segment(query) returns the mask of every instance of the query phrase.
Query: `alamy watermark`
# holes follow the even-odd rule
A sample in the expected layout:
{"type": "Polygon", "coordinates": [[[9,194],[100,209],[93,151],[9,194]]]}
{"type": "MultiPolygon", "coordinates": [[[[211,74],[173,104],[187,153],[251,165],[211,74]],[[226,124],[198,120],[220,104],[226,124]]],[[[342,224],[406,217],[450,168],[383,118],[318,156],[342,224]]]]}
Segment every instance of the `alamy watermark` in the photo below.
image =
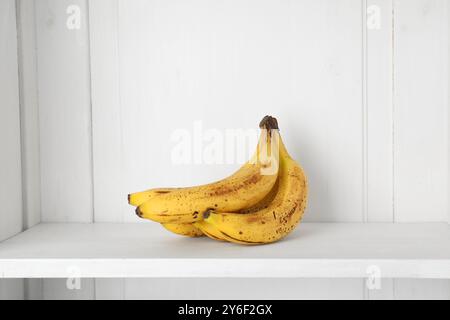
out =
{"type": "Polygon", "coordinates": [[[81,288],[81,271],[79,267],[77,266],[69,266],[66,271],[68,276],[66,280],[66,288],[69,290],[80,290],[81,288]]]}
{"type": "Polygon", "coordinates": [[[245,129],[239,128],[220,130],[216,128],[211,128],[205,129],[202,121],[195,121],[191,130],[185,129],[177,129],[172,132],[170,139],[172,144],[171,153],[171,163],[175,165],[206,164],[242,164],[250,160],[256,161],[254,154],[258,152],[258,161],[265,164],[261,170],[261,174],[266,175],[272,175],[278,168],[278,160],[279,134],[273,134],[273,130],[259,129],[245,129]]]}
{"type": "Polygon", "coordinates": [[[79,30],[81,27],[81,8],[77,5],[69,5],[66,9],[66,14],[68,15],[66,21],[66,25],[67,29],[72,30],[79,30]]]}
{"type": "Polygon", "coordinates": [[[381,288],[381,270],[379,266],[375,265],[371,265],[367,267],[366,272],[367,276],[366,281],[366,286],[368,290],[380,290],[381,288]]]}

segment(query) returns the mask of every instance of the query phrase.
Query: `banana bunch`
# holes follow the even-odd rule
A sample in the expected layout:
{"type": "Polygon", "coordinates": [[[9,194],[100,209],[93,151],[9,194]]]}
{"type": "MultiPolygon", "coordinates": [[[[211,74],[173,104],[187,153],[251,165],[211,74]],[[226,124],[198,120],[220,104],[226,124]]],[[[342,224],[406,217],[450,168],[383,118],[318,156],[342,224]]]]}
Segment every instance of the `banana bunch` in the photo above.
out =
{"type": "Polygon", "coordinates": [[[225,179],[205,185],[183,188],[168,188],[152,189],[127,195],[129,204],[137,207],[135,212],[139,217],[159,222],[168,230],[176,234],[193,237],[206,236],[213,239],[241,244],[252,245],[270,243],[279,240],[287,235],[294,229],[301,219],[306,206],[308,193],[307,179],[301,166],[290,157],[279,133],[277,119],[266,115],[260,123],[261,132],[256,151],[249,161],[233,174],[225,179]]]}

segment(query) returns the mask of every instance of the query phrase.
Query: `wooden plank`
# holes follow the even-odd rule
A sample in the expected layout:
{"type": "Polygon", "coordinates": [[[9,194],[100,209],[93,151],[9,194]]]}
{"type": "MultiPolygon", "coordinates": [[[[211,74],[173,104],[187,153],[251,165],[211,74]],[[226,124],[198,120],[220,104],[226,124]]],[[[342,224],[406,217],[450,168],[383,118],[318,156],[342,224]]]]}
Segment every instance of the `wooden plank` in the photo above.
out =
{"type": "Polygon", "coordinates": [[[21,179],[20,124],[20,118],[17,57],[17,40],[16,25],[15,2],[12,0],[2,1],[0,5],[1,21],[0,37],[3,41],[0,50],[0,88],[1,105],[0,112],[0,147],[2,151],[0,162],[0,200],[4,204],[0,216],[0,240],[7,238],[21,231],[22,227],[22,202],[21,179]]]}
{"type": "MultiPolygon", "coordinates": [[[[41,214],[40,174],[39,133],[39,117],[37,83],[37,66],[35,9],[34,0],[16,0],[17,20],[19,81],[20,103],[21,129],[22,175],[23,211],[23,225],[24,229],[30,228],[40,222],[41,214]]],[[[42,298],[42,279],[24,279],[20,280],[23,290],[23,298],[29,300],[37,300],[42,298]]]]}
{"type": "Polygon", "coordinates": [[[87,24],[87,6],[85,0],[48,0],[35,2],[36,18],[37,50],[40,133],[42,216],[42,221],[64,221],[91,222],[93,217],[92,190],[90,86],[89,69],[89,48],[87,24]],[[79,8],[79,29],[76,29],[79,8]]]}
{"type": "Polygon", "coordinates": [[[20,300],[24,299],[24,284],[23,279],[1,279],[0,282],[0,300],[20,300]]]}
{"type": "MultiPolygon", "coordinates": [[[[128,192],[149,187],[203,183],[227,175],[238,167],[237,163],[211,166],[194,164],[178,165],[171,162],[172,134],[177,129],[191,130],[195,120],[201,119],[205,129],[255,128],[262,114],[276,112],[282,126],[285,140],[293,154],[305,167],[311,181],[311,202],[306,219],[312,221],[361,221],[362,172],[361,81],[361,4],[357,1],[347,1],[344,6],[331,1],[321,1],[297,3],[265,1],[228,2],[224,4],[196,0],[185,4],[173,1],[162,4],[156,1],[119,1],[118,50],[113,32],[116,27],[114,2],[91,12],[105,18],[100,21],[92,16],[92,38],[102,38],[102,45],[92,46],[93,76],[93,101],[95,178],[100,181],[96,190],[96,210],[100,221],[137,221],[132,209],[123,204],[123,198],[128,192]],[[118,85],[115,59],[119,54],[119,98],[115,92],[118,85]],[[113,52],[106,57],[101,53],[105,51],[113,52]],[[345,113],[335,106],[344,105],[345,113]],[[232,15],[234,20],[232,25],[228,22],[232,15]],[[346,189],[340,186],[346,180],[346,189]]],[[[91,4],[92,8],[102,5],[91,4]]]]}
{"type": "Polygon", "coordinates": [[[24,286],[25,294],[25,299],[28,300],[42,300],[43,298],[43,293],[44,295],[43,289],[44,279],[35,278],[33,279],[24,279],[24,283],[25,287],[24,286]]]}
{"type": "Polygon", "coordinates": [[[217,299],[222,300],[283,299],[291,300],[296,299],[304,300],[305,299],[361,299],[361,283],[359,279],[267,279],[166,279],[128,279],[126,283],[126,299],[139,300],[144,299],[159,300],[186,299],[200,300],[217,299]]]}
{"type": "MultiPolygon", "coordinates": [[[[448,9],[448,1],[427,1],[421,0],[412,2],[408,1],[398,1],[394,2],[395,40],[394,62],[395,68],[394,96],[395,176],[395,220],[400,222],[407,221],[446,221],[449,210],[448,203],[449,195],[448,178],[448,153],[449,147],[448,126],[449,122],[448,115],[448,44],[449,40],[448,9]],[[427,207],[431,209],[425,215],[420,211],[427,207]]],[[[442,289],[449,285],[442,281],[419,281],[408,279],[394,280],[394,299],[409,299],[439,297],[445,296],[442,289]]]]}
{"type": "Polygon", "coordinates": [[[149,187],[203,183],[223,177],[237,168],[238,164],[209,166],[193,164],[178,166],[170,162],[171,134],[177,129],[192,129],[194,120],[203,119],[206,129],[253,128],[264,113],[274,113],[272,106],[277,105],[276,111],[281,123],[286,123],[286,141],[308,171],[314,195],[322,194],[310,201],[313,214],[308,220],[361,220],[361,133],[359,119],[361,114],[358,91],[360,69],[356,61],[360,60],[360,5],[356,0],[339,7],[331,1],[322,1],[318,4],[298,3],[292,8],[286,3],[258,2],[258,16],[246,15],[256,3],[250,1],[220,5],[196,1],[183,4],[169,1],[167,7],[156,1],[120,2],[120,9],[117,13],[117,1],[106,2],[90,2],[94,165],[95,221],[138,221],[123,199],[127,193],[149,187]],[[228,21],[234,7],[243,12],[231,26],[228,21]],[[266,17],[272,24],[261,31],[256,28],[266,17]],[[341,188],[340,182],[350,177],[349,188],[341,188]],[[336,104],[345,105],[347,112],[337,112],[336,104]],[[280,44],[279,50],[269,47],[270,40],[280,44]],[[320,31],[320,37],[303,31],[315,29],[320,31]],[[158,141],[159,150],[152,150],[151,141],[158,141]],[[335,126],[334,119],[338,123],[350,122],[350,126],[335,126]],[[252,16],[256,23],[254,28],[246,19],[252,16]],[[274,79],[288,79],[287,87],[274,79]],[[183,35],[177,32],[176,26],[184,28],[183,35]],[[234,117],[237,111],[245,113],[243,117],[234,117]],[[261,97],[260,92],[267,92],[271,97],[261,97]],[[316,145],[307,145],[312,140],[320,140],[316,145]],[[326,159],[334,157],[337,162],[330,163],[326,159]],[[343,32],[349,36],[344,39],[339,36],[343,32]],[[152,122],[152,130],[148,130],[148,122],[152,122]],[[276,40],[286,30],[286,36],[276,40]],[[305,48],[304,43],[316,44],[305,48]],[[310,74],[316,75],[311,83],[310,74]],[[288,20],[282,18],[287,11],[288,20]],[[187,39],[194,44],[188,47],[187,39]],[[318,18],[310,13],[317,12],[318,18]],[[326,91],[328,95],[317,94],[326,91]],[[113,33],[117,30],[119,38],[113,33]]]}
{"type": "Polygon", "coordinates": [[[394,142],[395,146],[394,161],[394,173],[395,221],[401,222],[410,221],[448,221],[448,183],[447,179],[448,165],[448,137],[447,133],[448,123],[448,26],[446,1],[417,0],[419,1],[394,1],[394,28],[395,32],[394,43],[394,142]]]}
{"type": "Polygon", "coordinates": [[[122,163],[122,146],[121,113],[119,95],[118,50],[117,11],[117,0],[101,0],[89,2],[89,16],[91,70],[92,110],[93,136],[93,169],[95,197],[94,201],[95,221],[123,222],[123,214],[128,207],[126,200],[127,191],[123,188],[122,163]]]}
{"type": "Polygon", "coordinates": [[[94,293],[95,292],[93,279],[80,279],[80,284],[79,288],[70,286],[67,286],[67,279],[46,279],[43,283],[43,290],[44,294],[43,299],[46,300],[92,300],[95,298],[94,293]]]}
{"type": "Polygon", "coordinates": [[[366,285],[365,291],[366,289],[366,298],[369,300],[392,300],[394,297],[394,281],[393,279],[381,278],[379,283],[379,287],[375,287],[369,288],[366,285]]]}
{"type": "Polygon", "coordinates": [[[395,286],[394,299],[403,300],[450,300],[450,280],[424,279],[395,279],[395,286]]]}
{"type": "Polygon", "coordinates": [[[206,238],[186,239],[169,234],[157,224],[97,224],[40,224],[11,239],[0,244],[0,275],[7,277],[70,277],[71,267],[76,267],[80,277],[101,277],[105,278],[124,277],[261,277],[284,278],[288,277],[325,278],[367,278],[370,267],[377,266],[383,278],[450,278],[450,230],[447,223],[391,224],[303,223],[288,239],[266,246],[255,246],[250,252],[246,247],[214,241],[206,238]]]}
{"type": "MultiPolygon", "coordinates": [[[[2,42],[0,49],[0,91],[1,102],[0,115],[0,146],[2,155],[0,159],[0,201],[5,204],[0,214],[0,241],[9,237],[21,231],[22,227],[22,208],[20,130],[19,99],[17,53],[17,40],[16,21],[15,0],[0,1],[0,38],[2,42]]],[[[8,280],[2,279],[0,282],[0,299],[22,299],[24,294],[23,289],[23,281],[19,279],[14,279],[8,280]]]]}
{"type": "Polygon", "coordinates": [[[393,121],[392,116],[393,112],[392,105],[392,55],[393,51],[392,34],[392,0],[367,0],[366,40],[366,83],[366,121],[367,167],[367,212],[366,221],[371,222],[386,222],[393,221],[393,121]]]}
{"type": "MultiPolygon", "coordinates": [[[[90,38],[91,76],[93,139],[93,154],[94,200],[94,221],[99,222],[105,221],[116,222],[123,222],[123,214],[129,208],[125,200],[125,196],[129,191],[125,190],[122,181],[122,144],[121,115],[119,90],[118,29],[118,0],[113,0],[89,1],[89,26],[90,38]]],[[[125,279],[95,279],[95,298],[103,300],[108,299],[123,299],[125,279]]]]}
{"type": "Polygon", "coordinates": [[[40,222],[41,197],[40,190],[39,119],[38,99],[37,90],[37,74],[36,51],[35,9],[33,0],[17,0],[18,49],[20,100],[22,162],[23,218],[23,224],[26,229],[40,222]]]}
{"type": "Polygon", "coordinates": [[[95,281],[95,300],[123,300],[125,293],[125,284],[128,279],[118,278],[96,278],[95,281]]]}
{"type": "MultiPolygon", "coordinates": [[[[86,0],[47,0],[35,2],[37,54],[39,103],[41,173],[41,193],[42,221],[66,221],[93,222],[93,209],[91,123],[89,57],[89,39],[86,0]]],[[[54,283],[43,281],[43,297],[57,296],[66,297],[67,292],[54,283]]],[[[93,296],[93,280],[86,280],[87,285],[83,295],[93,296]]]]}

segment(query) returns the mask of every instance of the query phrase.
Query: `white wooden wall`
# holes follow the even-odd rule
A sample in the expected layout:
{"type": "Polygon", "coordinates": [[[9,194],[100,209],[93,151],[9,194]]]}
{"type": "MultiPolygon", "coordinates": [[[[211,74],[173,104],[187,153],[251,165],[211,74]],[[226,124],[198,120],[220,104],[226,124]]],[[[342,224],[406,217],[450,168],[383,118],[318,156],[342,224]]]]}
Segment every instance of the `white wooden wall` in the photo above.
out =
{"type": "MultiPolygon", "coordinates": [[[[18,85],[20,89],[20,121],[22,128],[22,170],[25,228],[39,221],[116,222],[139,222],[124,198],[128,192],[149,187],[201,183],[221,177],[234,170],[238,165],[171,165],[171,133],[176,129],[191,129],[194,121],[202,119],[205,129],[254,128],[263,115],[272,114],[278,117],[286,144],[308,173],[311,187],[310,205],[306,214],[306,221],[369,222],[448,221],[449,106],[449,3],[445,0],[330,0],[280,1],[134,0],[17,0],[20,81],[0,73],[1,88],[16,106],[0,111],[18,123],[18,85]],[[72,5],[80,7],[81,29],[67,29],[67,8],[72,5]]],[[[67,291],[64,279],[14,281],[18,294],[31,298],[203,298],[202,289],[219,284],[230,287],[243,280],[137,279],[83,279],[82,290],[67,291]],[[186,287],[195,288],[194,296],[187,296],[186,287]]],[[[383,279],[382,290],[368,291],[362,280],[297,279],[286,283],[248,280],[249,287],[265,288],[283,286],[272,298],[283,298],[285,293],[300,298],[315,298],[326,291],[324,298],[414,298],[423,297],[450,298],[450,281],[383,279]]],[[[1,59],[12,59],[9,72],[17,78],[15,43],[0,48],[1,59]]],[[[0,30],[2,37],[15,41],[15,20],[0,30]]],[[[13,0],[2,2],[0,14],[15,18],[13,0]]],[[[8,229],[3,238],[21,230],[22,221],[8,229]]],[[[21,152],[17,149],[12,159],[1,159],[16,164],[21,152]]],[[[14,148],[21,144],[5,141],[7,146],[14,148]]],[[[242,297],[249,298],[252,292],[243,290],[242,297]]],[[[225,292],[217,298],[232,298],[225,292]]],[[[21,210],[19,198],[15,210],[21,210]]]]}
{"type": "MultiPolygon", "coordinates": [[[[17,55],[17,39],[15,5],[15,0],[0,1],[0,37],[1,41],[0,48],[0,137],[0,200],[3,204],[0,213],[0,241],[12,236],[22,230],[22,194],[20,126],[18,66],[17,55]]],[[[23,280],[0,280],[0,299],[12,298],[17,299],[23,298],[23,280]]]]}

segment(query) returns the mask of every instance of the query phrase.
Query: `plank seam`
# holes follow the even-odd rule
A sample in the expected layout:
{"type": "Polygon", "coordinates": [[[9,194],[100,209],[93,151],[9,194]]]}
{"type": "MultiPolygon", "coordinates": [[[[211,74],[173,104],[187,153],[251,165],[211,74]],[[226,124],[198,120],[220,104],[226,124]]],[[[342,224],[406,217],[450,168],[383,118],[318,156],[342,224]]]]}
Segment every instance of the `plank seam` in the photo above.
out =
{"type": "Polygon", "coordinates": [[[23,232],[26,228],[26,221],[24,212],[25,207],[26,195],[26,176],[24,168],[24,150],[25,146],[24,141],[25,137],[23,133],[25,124],[23,123],[22,118],[23,113],[22,110],[23,103],[21,95],[22,89],[21,82],[21,78],[20,65],[22,60],[21,47],[21,40],[22,30],[20,26],[20,14],[18,9],[19,7],[19,0],[14,0],[14,7],[16,19],[15,23],[16,31],[16,47],[17,69],[17,82],[18,94],[19,116],[19,131],[20,136],[19,139],[20,146],[21,184],[21,204],[22,202],[21,211],[22,218],[21,225],[22,223],[21,229],[23,232]]]}
{"type": "Polygon", "coordinates": [[[368,77],[368,73],[367,36],[367,0],[363,0],[362,5],[362,53],[362,122],[363,120],[362,126],[363,164],[362,163],[363,173],[362,179],[363,189],[363,196],[362,221],[367,223],[369,219],[368,214],[368,146],[368,77]]]}
{"type": "Polygon", "coordinates": [[[87,51],[89,61],[88,65],[89,69],[88,71],[89,81],[89,93],[90,125],[90,168],[92,201],[92,205],[91,222],[95,222],[95,200],[94,177],[94,158],[93,135],[93,114],[92,91],[93,93],[92,86],[92,67],[91,50],[90,21],[90,17],[89,4],[86,0],[85,4],[86,10],[86,14],[87,42],[89,47],[87,51]]]}
{"type": "MultiPolygon", "coordinates": [[[[123,118],[122,106],[121,79],[120,51],[120,25],[119,0],[115,0],[114,4],[116,15],[116,31],[115,35],[116,39],[116,47],[117,69],[117,75],[118,97],[118,102],[120,115],[119,116],[120,143],[120,165],[122,170],[120,172],[120,179],[122,183],[124,178],[123,171],[123,167],[124,163],[123,156],[125,148],[124,147],[124,138],[122,122],[123,118]]],[[[122,207],[121,210],[120,221],[124,222],[125,213],[123,212],[122,207]]],[[[123,183],[119,184],[123,186],[123,183]]]]}

